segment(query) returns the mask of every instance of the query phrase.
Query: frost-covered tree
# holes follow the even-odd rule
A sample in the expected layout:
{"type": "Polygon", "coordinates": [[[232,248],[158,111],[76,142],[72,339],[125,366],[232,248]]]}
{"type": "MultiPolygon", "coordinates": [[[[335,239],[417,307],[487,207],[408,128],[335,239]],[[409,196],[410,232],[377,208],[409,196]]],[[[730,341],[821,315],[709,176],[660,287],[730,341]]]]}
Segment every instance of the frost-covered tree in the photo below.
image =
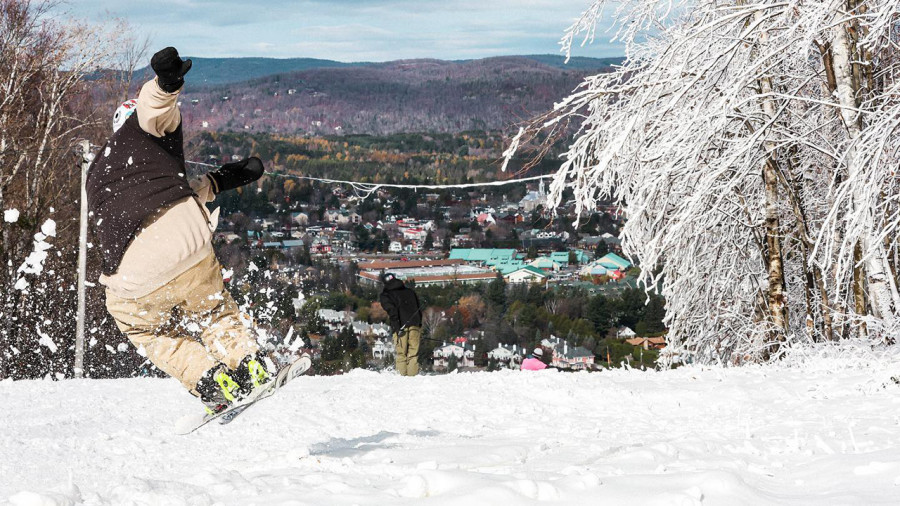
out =
{"type": "Polygon", "coordinates": [[[623,251],[642,263],[641,278],[651,289],[661,285],[666,300],[670,347],[702,361],[731,363],[775,357],[784,343],[838,338],[856,332],[877,339],[889,336],[900,315],[896,272],[899,258],[895,233],[900,220],[895,172],[898,165],[898,43],[900,39],[900,4],[897,0],[796,2],[728,0],[633,0],[615,3],[595,0],[562,39],[567,54],[578,39],[590,42],[605,11],[612,11],[612,35],[626,46],[626,61],[614,72],[590,77],[551,112],[513,138],[507,156],[532,139],[563,131],[574,121],[579,128],[551,187],[549,208],[555,208],[566,189],[573,189],[578,216],[589,215],[601,199],[613,199],[623,207],[628,220],[622,231],[623,251]]]}

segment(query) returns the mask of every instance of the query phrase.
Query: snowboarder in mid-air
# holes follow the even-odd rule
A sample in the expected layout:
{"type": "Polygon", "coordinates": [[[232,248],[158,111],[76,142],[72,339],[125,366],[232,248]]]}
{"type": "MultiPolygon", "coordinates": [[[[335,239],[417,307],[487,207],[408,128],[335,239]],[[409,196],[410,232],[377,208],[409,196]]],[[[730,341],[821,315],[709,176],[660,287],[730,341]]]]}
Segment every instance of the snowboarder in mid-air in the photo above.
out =
{"type": "Polygon", "coordinates": [[[167,47],[152,56],[151,67],[157,76],[142,86],[138,98],[122,105],[114,116],[114,132],[90,167],[86,186],[92,227],[103,257],[101,283],[106,287],[106,306],[116,323],[136,348],[161,370],[180,381],[192,394],[200,398],[211,415],[222,411],[273,379],[277,366],[261,350],[246,318],[224,286],[221,268],[210,243],[218,220],[218,209],[211,214],[205,206],[220,193],[257,181],[265,172],[261,161],[254,157],[225,165],[217,170],[189,180],[186,176],[181,115],[177,102],[192,60],[182,60],[175,48],[167,47]]]}

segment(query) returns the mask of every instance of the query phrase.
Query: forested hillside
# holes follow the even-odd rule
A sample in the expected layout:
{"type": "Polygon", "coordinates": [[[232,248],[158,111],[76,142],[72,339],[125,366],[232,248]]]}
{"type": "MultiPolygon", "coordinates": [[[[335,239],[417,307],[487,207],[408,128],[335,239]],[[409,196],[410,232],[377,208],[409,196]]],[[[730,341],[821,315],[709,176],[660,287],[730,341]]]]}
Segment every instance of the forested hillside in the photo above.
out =
{"type": "MultiPolygon", "coordinates": [[[[262,57],[222,58],[191,57],[194,65],[191,71],[191,81],[194,86],[211,86],[234,83],[286,73],[325,68],[340,68],[374,66],[383,65],[383,63],[365,62],[343,62],[325,59],[307,58],[266,58],[262,57]]],[[[566,70],[586,70],[593,71],[622,63],[622,57],[606,58],[573,57],[568,60],[562,55],[547,54],[543,55],[528,55],[515,57],[566,70]]],[[[149,78],[154,75],[148,65],[137,72],[140,77],[149,78]]],[[[447,63],[468,63],[479,60],[455,60],[447,63]]]]}
{"type": "MultiPolygon", "coordinates": [[[[309,137],[261,133],[247,134],[235,132],[204,132],[191,138],[187,146],[188,158],[196,161],[211,160],[229,160],[233,156],[255,155],[270,163],[270,170],[297,175],[380,183],[392,182],[453,184],[491,180],[501,177],[499,158],[503,149],[503,137],[499,132],[470,131],[455,134],[398,133],[387,136],[353,135],[318,137],[309,137]]],[[[551,172],[559,162],[555,156],[547,156],[531,170],[534,174],[551,172]]],[[[523,164],[521,159],[513,162],[513,173],[523,164]]]]}
{"type": "Polygon", "coordinates": [[[249,81],[208,87],[189,85],[183,94],[183,112],[188,128],[197,129],[322,135],[361,134],[383,135],[399,132],[451,132],[503,129],[551,108],[554,101],[575,89],[586,76],[611,69],[601,63],[594,69],[581,60],[575,68],[559,68],[552,59],[546,64],[529,57],[500,57],[460,62],[433,60],[411,60],[342,68],[320,68],[269,76],[249,81]]]}

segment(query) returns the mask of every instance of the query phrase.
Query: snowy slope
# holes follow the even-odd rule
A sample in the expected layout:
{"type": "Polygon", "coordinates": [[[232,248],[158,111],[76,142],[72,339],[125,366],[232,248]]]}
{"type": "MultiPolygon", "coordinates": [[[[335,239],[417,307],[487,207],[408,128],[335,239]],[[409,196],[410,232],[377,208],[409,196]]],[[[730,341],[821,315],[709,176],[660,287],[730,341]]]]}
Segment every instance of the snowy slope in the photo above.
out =
{"type": "Polygon", "coordinates": [[[176,418],[201,407],[172,380],[157,379],[0,382],[0,505],[342,505],[431,504],[435,505],[620,504],[690,505],[695,504],[897,504],[900,500],[900,388],[889,379],[900,370],[895,356],[815,358],[798,367],[714,369],[687,368],[659,373],[621,370],[590,374],[500,372],[408,378],[362,371],[339,377],[303,377],[227,426],[211,426],[190,436],[173,435],[176,418]]]}

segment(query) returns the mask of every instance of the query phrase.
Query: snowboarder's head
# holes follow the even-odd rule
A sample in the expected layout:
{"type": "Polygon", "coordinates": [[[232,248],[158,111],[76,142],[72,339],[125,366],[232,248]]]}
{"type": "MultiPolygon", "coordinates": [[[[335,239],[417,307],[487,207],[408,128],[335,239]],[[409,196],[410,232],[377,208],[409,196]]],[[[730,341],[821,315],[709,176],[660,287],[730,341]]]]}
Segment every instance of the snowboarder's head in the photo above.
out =
{"type": "Polygon", "coordinates": [[[393,273],[389,272],[383,272],[380,278],[383,284],[384,290],[393,290],[405,287],[404,286],[403,281],[393,273]]]}
{"type": "Polygon", "coordinates": [[[533,350],[533,354],[534,358],[538,358],[538,359],[542,358],[543,354],[543,351],[541,347],[538,347],[533,350]]]}
{"type": "Polygon", "coordinates": [[[113,121],[113,133],[117,132],[129,117],[136,111],[137,101],[136,99],[130,99],[120,105],[114,114],[113,121]]]}

